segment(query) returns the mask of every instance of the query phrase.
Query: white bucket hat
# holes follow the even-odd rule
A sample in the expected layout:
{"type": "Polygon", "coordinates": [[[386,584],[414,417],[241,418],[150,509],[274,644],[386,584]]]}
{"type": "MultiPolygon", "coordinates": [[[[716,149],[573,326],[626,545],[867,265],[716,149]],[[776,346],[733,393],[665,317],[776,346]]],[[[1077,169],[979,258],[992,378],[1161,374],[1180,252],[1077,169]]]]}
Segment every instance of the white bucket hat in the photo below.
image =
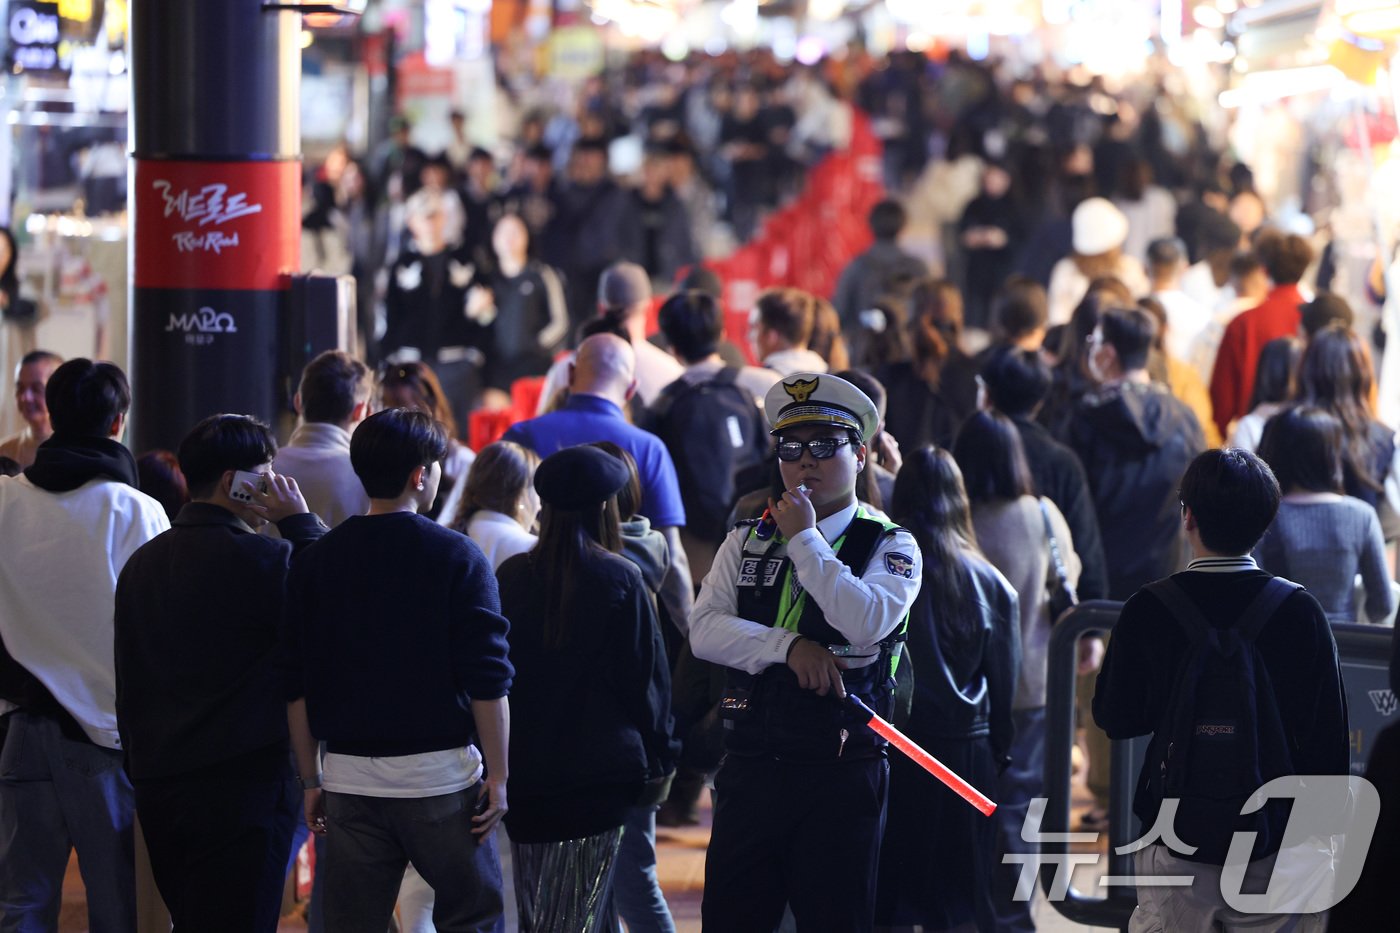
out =
{"type": "Polygon", "coordinates": [[[1075,209],[1072,216],[1072,243],[1075,253],[1086,256],[1098,255],[1122,246],[1126,239],[1128,231],[1128,221],[1124,214],[1106,198],[1094,197],[1081,202],[1075,209]]]}

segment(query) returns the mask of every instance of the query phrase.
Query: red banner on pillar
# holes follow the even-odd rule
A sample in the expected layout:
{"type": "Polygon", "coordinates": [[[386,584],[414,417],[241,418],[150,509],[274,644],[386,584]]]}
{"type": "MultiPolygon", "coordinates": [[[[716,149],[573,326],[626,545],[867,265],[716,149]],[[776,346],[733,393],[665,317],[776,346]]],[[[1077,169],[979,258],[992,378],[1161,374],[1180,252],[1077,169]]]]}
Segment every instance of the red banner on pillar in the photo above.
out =
{"type": "Polygon", "coordinates": [[[141,288],[276,290],[286,287],[284,277],[299,270],[300,255],[301,163],[296,161],[222,162],[136,160],[134,286],[141,288]]]}

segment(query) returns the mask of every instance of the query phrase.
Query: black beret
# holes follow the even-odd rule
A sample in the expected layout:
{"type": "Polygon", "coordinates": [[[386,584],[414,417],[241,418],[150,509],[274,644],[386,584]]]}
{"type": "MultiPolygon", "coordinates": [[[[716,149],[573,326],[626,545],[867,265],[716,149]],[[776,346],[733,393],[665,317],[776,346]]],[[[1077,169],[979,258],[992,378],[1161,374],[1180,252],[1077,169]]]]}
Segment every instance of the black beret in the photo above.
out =
{"type": "Polygon", "coordinates": [[[568,511],[583,511],[596,507],[615,494],[629,482],[631,474],[624,462],[598,448],[589,446],[576,446],[563,449],[544,459],[535,472],[534,485],[543,502],[557,509],[568,511]]]}

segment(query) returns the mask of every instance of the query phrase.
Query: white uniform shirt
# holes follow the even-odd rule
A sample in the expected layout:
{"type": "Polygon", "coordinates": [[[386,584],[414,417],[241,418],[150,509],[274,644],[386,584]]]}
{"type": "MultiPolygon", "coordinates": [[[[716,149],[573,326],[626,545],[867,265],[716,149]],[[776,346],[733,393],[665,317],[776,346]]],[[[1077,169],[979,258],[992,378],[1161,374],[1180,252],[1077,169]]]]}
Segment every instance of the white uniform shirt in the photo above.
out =
{"type": "MultiPolygon", "coordinates": [[[[808,595],[823,611],[827,623],[858,649],[871,649],[892,633],[908,612],[921,586],[922,555],[911,534],[903,530],[883,536],[859,578],[835,555],[830,543],[841,536],[857,513],[854,504],[820,521],[815,529],[804,530],[785,544],[795,574],[808,595]]],[[[720,549],[696,599],[690,619],[691,648],[697,657],[756,675],[770,665],[785,663],[791,640],[799,633],[737,617],[737,580],[741,553],[752,526],[744,525],[730,532],[720,549]]],[[[782,557],[785,546],[776,545],[768,556],[782,557]]]]}

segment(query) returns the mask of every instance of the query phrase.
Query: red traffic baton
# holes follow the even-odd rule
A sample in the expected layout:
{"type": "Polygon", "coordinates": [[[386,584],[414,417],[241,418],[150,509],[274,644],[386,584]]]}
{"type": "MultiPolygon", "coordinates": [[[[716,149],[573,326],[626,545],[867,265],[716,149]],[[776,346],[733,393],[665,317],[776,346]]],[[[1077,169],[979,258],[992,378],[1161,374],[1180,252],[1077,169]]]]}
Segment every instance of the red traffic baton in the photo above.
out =
{"type": "Polygon", "coordinates": [[[990,816],[998,805],[934,757],[890,723],[878,715],[856,696],[848,694],[846,698],[849,704],[858,710],[869,728],[887,740],[901,752],[986,816],[990,816]]]}

